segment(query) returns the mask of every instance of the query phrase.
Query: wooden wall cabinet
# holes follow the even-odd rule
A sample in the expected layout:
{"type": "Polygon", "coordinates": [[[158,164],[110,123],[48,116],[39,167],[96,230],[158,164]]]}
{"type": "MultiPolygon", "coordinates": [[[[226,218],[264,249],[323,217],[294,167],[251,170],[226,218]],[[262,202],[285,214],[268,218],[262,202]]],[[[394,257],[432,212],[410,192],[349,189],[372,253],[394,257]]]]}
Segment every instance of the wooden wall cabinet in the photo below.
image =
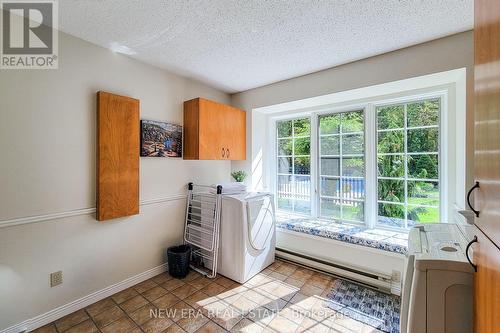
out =
{"type": "Polygon", "coordinates": [[[184,159],[199,160],[246,160],[246,112],[236,108],[202,98],[197,98],[184,102],[184,141],[183,145],[184,149],[183,155],[184,159]]]}
{"type": "Polygon", "coordinates": [[[101,221],[135,214],[139,214],[139,151],[140,147],[139,124],[140,119],[139,110],[139,100],[132,98],[99,91],[97,95],[97,165],[96,182],[97,220],[101,221]]]}
{"type": "Polygon", "coordinates": [[[479,212],[475,220],[475,224],[479,230],[476,235],[477,243],[473,245],[474,260],[477,268],[475,275],[475,323],[474,333],[491,333],[500,331],[500,219],[499,215],[500,199],[500,30],[500,0],[475,0],[475,23],[474,34],[475,56],[475,70],[474,74],[475,84],[475,154],[474,158],[475,170],[475,179],[479,184],[479,188],[475,188],[474,196],[475,202],[473,206],[479,212]]]}
{"type": "Polygon", "coordinates": [[[500,320],[500,251],[493,242],[486,237],[482,231],[478,230],[475,234],[477,237],[477,243],[473,245],[473,253],[474,261],[477,266],[477,270],[474,280],[475,284],[474,315],[475,320],[474,327],[474,332],[481,333],[491,333],[498,332],[500,320]]]}

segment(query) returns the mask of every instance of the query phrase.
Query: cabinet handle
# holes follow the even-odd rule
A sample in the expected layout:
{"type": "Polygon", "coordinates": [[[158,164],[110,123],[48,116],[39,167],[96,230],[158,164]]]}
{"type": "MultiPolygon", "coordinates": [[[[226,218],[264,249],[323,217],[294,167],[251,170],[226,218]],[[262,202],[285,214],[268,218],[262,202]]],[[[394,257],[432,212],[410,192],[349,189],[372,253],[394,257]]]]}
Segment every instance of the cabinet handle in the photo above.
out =
{"type": "Polygon", "coordinates": [[[222,148],[222,156],[224,159],[225,155],[225,148],[222,148]]]}
{"type": "Polygon", "coordinates": [[[480,188],[479,182],[476,181],[475,185],[470,189],[467,195],[467,202],[469,207],[474,213],[476,217],[480,217],[479,216],[480,211],[474,209],[470,201],[470,197],[472,193],[476,188],[480,188]]]}
{"type": "Polygon", "coordinates": [[[225,148],[227,149],[227,158],[231,157],[230,156],[230,152],[229,148],[225,148]]]}
{"type": "Polygon", "coordinates": [[[473,264],[473,263],[469,257],[469,254],[468,254],[470,246],[474,243],[478,242],[477,236],[474,236],[473,240],[469,242],[466,248],[465,253],[467,259],[470,264],[474,269],[475,272],[477,272],[477,265],[473,264]]]}

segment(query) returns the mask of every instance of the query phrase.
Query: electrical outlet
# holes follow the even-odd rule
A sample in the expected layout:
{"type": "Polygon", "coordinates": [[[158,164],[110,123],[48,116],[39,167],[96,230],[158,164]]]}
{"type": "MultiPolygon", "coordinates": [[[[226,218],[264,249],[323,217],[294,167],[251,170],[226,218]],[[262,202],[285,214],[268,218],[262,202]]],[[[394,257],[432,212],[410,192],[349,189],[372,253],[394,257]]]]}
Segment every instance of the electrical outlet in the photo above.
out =
{"type": "Polygon", "coordinates": [[[50,281],[51,287],[54,287],[63,283],[63,280],[62,271],[58,271],[50,274],[50,281]]]}

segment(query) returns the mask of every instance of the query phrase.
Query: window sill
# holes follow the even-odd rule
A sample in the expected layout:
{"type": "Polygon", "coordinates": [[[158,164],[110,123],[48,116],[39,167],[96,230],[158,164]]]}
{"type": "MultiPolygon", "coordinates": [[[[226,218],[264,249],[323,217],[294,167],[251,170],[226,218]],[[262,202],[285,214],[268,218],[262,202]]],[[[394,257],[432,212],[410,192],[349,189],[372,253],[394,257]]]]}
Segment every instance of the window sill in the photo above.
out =
{"type": "Polygon", "coordinates": [[[395,253],[406,254],[408,242],[408,233],[404,232],[391,231],[382,229],[369,229],[363,226],[321,220],[305,217],[292,217],[288,215],[277,214],[276,222],[278,228],[316,236],[328,238],[352,244],[369,247],[395,253]]]}

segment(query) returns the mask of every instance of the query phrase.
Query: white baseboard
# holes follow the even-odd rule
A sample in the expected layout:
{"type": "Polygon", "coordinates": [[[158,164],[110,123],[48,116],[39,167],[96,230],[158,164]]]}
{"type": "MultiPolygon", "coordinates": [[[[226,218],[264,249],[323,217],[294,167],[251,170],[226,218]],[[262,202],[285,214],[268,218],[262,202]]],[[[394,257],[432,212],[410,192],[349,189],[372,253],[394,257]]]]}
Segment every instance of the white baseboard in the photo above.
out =
{"type": "Polygon", "coordinates": [[[76,300],[37,316],[33,318],[29,319],[0,331],[0,333],[15,333],[28,332],[43,326],[76,311],[96,302],[128,288],[136,284],[153,277],[167,270],[167,264],[165,263],[134,276],[100,290],[76,300]]]}

